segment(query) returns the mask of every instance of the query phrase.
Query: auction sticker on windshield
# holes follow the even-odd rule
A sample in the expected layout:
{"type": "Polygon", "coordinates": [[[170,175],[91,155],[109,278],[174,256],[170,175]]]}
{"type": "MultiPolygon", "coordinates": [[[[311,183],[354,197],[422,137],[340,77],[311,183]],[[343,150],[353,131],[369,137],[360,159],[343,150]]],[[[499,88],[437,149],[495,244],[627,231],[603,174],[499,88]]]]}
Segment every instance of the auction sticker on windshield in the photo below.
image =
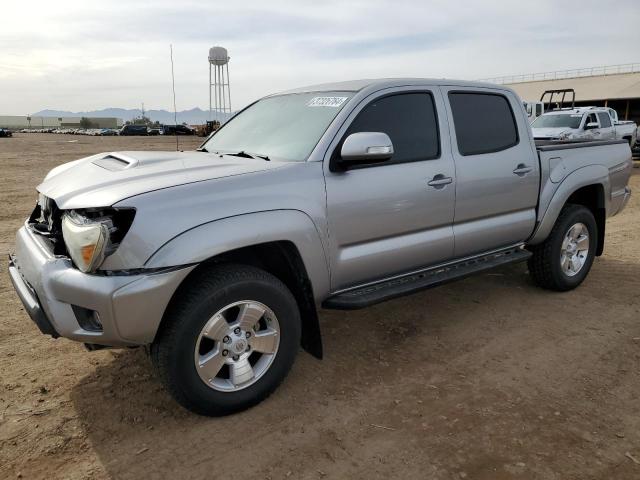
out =
{"type": "Polygon", "coordinates": [[[349,97],[333,96],[322,96],[312,98],[307,104],[307,106],[312,107],[333,107],[335,108],[341,106],[349,97]]]}

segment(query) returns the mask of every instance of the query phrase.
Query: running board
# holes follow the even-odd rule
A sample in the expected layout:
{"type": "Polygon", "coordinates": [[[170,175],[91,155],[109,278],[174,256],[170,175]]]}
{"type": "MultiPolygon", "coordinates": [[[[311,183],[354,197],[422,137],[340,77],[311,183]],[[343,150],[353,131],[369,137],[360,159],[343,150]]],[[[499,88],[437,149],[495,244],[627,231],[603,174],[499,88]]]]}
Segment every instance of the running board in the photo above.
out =
{"type": "Polygon", "coordinates": [[[463,260],[450,264],[420,271],[373,284],[348,290],[333,296],[324,301],[322,308],[347,310],[363,308],[388,300],[464,278],[473,274],[507,264],[526,261],[532,253],[519,247],[515,247],[488,254],[463,260]]]}

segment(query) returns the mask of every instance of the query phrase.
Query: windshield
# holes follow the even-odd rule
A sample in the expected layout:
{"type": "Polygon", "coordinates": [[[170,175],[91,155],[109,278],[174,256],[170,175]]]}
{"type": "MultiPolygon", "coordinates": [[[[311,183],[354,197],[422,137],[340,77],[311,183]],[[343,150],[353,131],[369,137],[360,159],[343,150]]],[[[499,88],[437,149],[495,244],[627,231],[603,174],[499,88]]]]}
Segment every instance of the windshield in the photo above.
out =
{"type": "Polygon", "coordinates": [[[203,146],[208,152],[218,152],[233,153],[244,152],[281,160],[305,161],[331,122],[353,94],[352,92],[317,92],[315,93],[292,94],[263,98],[234,117],[210,138],[203,146]]]}
{"type": "Polygon", "coordinates": [[[531,125],[534,128],[556,128],[560,127],[576,129],[579,128],[581,122],[582,116],[581,114],[550,114],[546,115],[543,115],[537,118],[531,125]]]}

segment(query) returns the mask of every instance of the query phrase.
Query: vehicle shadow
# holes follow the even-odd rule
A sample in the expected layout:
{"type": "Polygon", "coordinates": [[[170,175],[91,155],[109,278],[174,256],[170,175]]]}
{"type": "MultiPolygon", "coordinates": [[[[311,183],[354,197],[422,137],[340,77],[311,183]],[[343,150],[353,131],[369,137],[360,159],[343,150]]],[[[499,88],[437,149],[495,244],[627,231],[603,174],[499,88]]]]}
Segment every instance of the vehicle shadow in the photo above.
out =
{"type": "MultiPolygon", "coordinates": [[[[161,386],[143,349],[114,351],[105,354],[106,360],[74,387],[71,397],[89,442],[107,473],[114,478],[263,478],[279,466],[304,438],[305,428],[313,429],[312,419],[340,432],[353,416],[368,408],[376,410],[375,401],[367,397],[372,386],[397,383],[399,370],[422,380],[436,374],[438,365],[446,365],[458,356],[509,329],[521,324],[521,312],[513,312],[513,304],[519,298],[530,297],[529,304],[548,302],[550,293],[535,288],[527,273],[526,264],[505,267],[458,282],[358,311],[321,311],[326,359],[319,361],[301,351],[289,377],[268,400],[248,411],[222,418],[205,418],[190,413],[177,405],[161,386]],[[459,341],[461,332],[472,329],[474,335],[465,334],[464,342],[459,341]],[[236,470],[220,467],[240,462],[236,470]],[[263,458],[269,451],[275,456],[270,460],[263,458]],[[234,460],[232,452],[243,449],[234,460]],[[493,319],[498,311],[505,318],[493,319]]],[[[640,275],[640,265],[600,258],[580,295],[597,294],[597,284],[614,276],[630,280],[640,275]]]]}

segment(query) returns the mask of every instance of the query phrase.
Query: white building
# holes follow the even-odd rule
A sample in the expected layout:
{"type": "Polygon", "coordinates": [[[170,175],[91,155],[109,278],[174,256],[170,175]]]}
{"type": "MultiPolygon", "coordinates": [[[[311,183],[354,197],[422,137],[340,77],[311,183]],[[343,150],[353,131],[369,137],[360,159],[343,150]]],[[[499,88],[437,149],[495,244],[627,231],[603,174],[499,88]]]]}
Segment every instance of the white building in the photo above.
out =
{"type": "MultiPolygon", "coordinates": [[[[0,116],[0,128],[6,128],[14,130],[25,129],[60,128],[80,128],[80,123],[83,117],[59,117],[27,116],[0,116]]],[[[112,117],[86,117],[95,128],[120,128],[123,124],[123,119],[112,117]]]]}

